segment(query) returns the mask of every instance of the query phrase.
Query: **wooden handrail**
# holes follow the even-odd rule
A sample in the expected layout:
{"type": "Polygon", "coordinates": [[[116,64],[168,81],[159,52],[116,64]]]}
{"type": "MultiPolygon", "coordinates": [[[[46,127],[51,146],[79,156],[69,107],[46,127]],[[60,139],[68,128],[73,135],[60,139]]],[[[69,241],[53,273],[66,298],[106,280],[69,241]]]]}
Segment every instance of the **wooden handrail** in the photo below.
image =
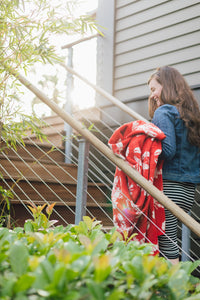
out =
{"type": "Polygon", "coordinates": [[[111,149],[102,142],[79,122],[62,109],[54,102],[50,100],[47,96],[36,87],[24,77],[15,71],[10,70],[10,73],[14,75],[17,79],[31,91],[43,102],[47,105],[66,122],[77,131],[102,153],[129,176],[131,178],[151,195],[171,212],[184,224],[193,232],[200,238],[200,224],[196,221],[165,195],[162,191],[158,190],[155,186],[143,177],[138,171],[133,168],[126,162],[122,159],[118,157],[113,153],[111,149]]]}
{"type": "Polygon", "coordinates": [[[136,112],[134,111],[118,99],[115,97],[111,95],[103,89],[96,85],[92,83],[87,79],[77,72],[72,68],[63,63],[60,63],[67,71],[73,74],[90,86],[94,89],[100,94],[110,101],[126,113],[128,114],[135,119],[140,120],[144,120],[142,121],[149,122],[145,118],[136,112]]]}
{"type": "Polygon", "coordinates": [[[99,36],[99,34],[95,34],[93,35],[87,36],[77,40],[73,42],[67,44],[61,47],[61,49],[68,49],[76,45],[86,41],[90,40],[99,36]]]}

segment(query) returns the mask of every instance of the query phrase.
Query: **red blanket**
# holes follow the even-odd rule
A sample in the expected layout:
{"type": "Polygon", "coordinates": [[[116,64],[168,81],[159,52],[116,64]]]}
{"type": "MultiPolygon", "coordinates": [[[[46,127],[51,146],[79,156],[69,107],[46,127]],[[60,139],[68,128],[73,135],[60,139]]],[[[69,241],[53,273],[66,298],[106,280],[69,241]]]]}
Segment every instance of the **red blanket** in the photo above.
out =
{"type": "MultiPolygon", "coordinates": [[[[152,243],[155,245],[154,250],[154,254],[158,253],[158,236],[163,234],[165,227],[165,215],[163,206],[160,204],[121,170],[117,166],[115,174],[112,192],[113,216],[114,224],[122,234],[127,233],[129,238],[134,233],[138,233],[132,238],[142,243],[152,243]]],[[[163,189],[162,178],[162,161],[158,160],[158,158],[161,152],[161,142],[165,137],[164,133],[157,127],[153,124],[142,121],[134,121],[123,125],[114,132],[109,141],[109,145],[115,154],[121,157],[125,160],[149,181],[153,183],[157,188],[161,190],[163,189]]]]}

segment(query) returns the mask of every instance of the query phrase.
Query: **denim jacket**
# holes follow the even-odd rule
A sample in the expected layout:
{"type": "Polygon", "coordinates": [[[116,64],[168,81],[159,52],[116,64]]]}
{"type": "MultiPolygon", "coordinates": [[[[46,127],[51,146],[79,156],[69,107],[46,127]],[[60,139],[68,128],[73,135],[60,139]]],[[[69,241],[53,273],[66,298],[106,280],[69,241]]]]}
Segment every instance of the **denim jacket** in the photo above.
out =
{"type": "Polygon", "coordinates": [[[183,121],[180,117],[180,115],[176,107],[172,105],[166,104],[159,107],[155,112],[153,117],[152,122],[163,131],[166,137],[162,142],[162,152],[160,156],[161,159],[164,159],[163,170],[163,179],[181,182],[187,182],[196,184],[200,182],[200,149],[190,143],[187,138],[187,129],[183,121]]]}

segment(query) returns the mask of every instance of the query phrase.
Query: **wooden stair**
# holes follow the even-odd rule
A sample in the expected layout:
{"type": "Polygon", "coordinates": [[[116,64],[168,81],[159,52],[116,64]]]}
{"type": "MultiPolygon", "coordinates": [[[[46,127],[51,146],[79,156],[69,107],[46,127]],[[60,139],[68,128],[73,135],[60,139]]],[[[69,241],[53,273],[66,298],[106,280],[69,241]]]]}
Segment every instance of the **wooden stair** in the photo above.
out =
{"type": "MultiPolygon", "coordinates": [[[[51,134],[52,131],[45,129],[48,137],[59,147],[59,151],[52,148],[48,142],[42,143],[36,140],[38,147],[27,139],[24,140],[26,145],[25,150],[22,146],[17,147],[17,153],[11,148],[7,149],[2,141],[0,147],[9,159],[5,158],[2,152],[0,154],[0,172],[5,180],[1,180],[0,185],[7,189],[10,187],[13,191],[14,197],[11,201],[11,216],[16,226],[23,226],[25,220],[32,217],[26,207],[31,199],[36,205],[42,205],[46,202],[51,203],[57,202],[51,219],[60,221],[56,224],[61,224],[66,226],[66,224],[75,222],[76,190],[77,168],[74,164],[66,164],[64,161],[64,149],[61,137],[57,134],[51,134]],[[35,161],[35,157],[39,159],[39,163],[35,161]]],[[[108,194],[107,187],[101,183],[88,182],[87,215],[93,216],[98,220],[102,221],[103,227],[112,226],[112,207],[105,195],[108,194]]],[[[58,131],[63,133],[64,129],[59,119],[53,118],[56,125],[58,131]]],[[[52,118],[48,119],[52,122],[52,118]]]]}

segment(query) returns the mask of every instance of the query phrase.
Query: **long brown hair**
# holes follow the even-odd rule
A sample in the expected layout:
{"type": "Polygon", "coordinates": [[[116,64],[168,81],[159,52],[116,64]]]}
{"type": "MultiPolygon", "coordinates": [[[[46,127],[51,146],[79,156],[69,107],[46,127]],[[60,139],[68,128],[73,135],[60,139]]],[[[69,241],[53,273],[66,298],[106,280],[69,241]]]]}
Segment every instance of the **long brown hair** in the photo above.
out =
{"type": "MultiPolygon", "coordinates": [[[[172,67],[166,66],[156,68],[156,72],[152,74],[148,81],[148,85],[152,79],[156,79],[158,83],[162,85],[161,98],[161,104],[170,104],[176,106],[180,114],[181,119],[185,122],[185,124],[188,129],[188,138],[191,144],[198,146],[200,149],[200,111],[198,103],[185,79],[179,72],[179,71],[172,67]]],[[[157,108],[155,105],[155,101],[149,97],[149,113],[151,118],[157,108]]]]}

